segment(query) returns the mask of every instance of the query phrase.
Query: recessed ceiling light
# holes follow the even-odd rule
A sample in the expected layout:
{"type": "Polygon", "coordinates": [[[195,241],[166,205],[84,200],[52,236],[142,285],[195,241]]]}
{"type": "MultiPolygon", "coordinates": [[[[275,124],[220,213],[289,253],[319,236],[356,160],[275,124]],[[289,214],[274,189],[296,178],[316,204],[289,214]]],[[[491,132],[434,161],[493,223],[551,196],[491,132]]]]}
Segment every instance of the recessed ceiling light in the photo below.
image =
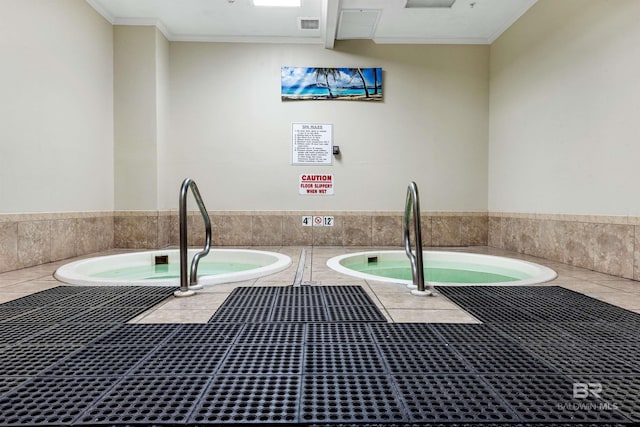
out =
{"type": "Polygon", "coordinates": [[[455,0],[407,0],[405,7],[408,8],[451,8],[455,0]]]}
{"type": "Polygon", "coordinates": [[[278,7],[301,7],[301,0],[253,0],[254,7],[255,6],[278,7]]]}

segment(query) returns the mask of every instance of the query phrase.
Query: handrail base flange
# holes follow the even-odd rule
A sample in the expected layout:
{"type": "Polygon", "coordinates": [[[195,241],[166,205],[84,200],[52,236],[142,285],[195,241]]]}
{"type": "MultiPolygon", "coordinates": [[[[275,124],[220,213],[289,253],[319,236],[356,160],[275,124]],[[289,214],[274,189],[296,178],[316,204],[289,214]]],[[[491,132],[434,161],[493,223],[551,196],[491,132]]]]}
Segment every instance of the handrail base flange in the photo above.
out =
{"type": "Polygon", "coordinates": [[[191,290],[184,291],[178,290],[174,292],[174,296],[177,297],[186,297],[190,296],[195,295],[195,291],[191,290]]]}

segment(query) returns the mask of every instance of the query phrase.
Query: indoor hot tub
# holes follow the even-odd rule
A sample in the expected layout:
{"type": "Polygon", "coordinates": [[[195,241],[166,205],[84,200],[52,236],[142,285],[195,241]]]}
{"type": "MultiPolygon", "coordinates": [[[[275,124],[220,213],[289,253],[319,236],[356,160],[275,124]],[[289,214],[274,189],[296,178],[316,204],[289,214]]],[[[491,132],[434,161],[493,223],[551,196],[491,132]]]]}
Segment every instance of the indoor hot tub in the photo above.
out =
{"type": "MultiPolygon", "coordinates": [[[[461,286],[478,285],[529,285],[543,283],[554,279],[558,276],[553,270],[541,265],[521,260],[482,254],[459,252],[437,251],[423,251],[423,260],[425,281],[433,285],[461,286]]],[[[412,284],[412,277],[410,261],[404,251],[369,251],[337,256],[328,260],[327,265],[332,269],[338,272],[359,278],[393,283],[412,284]]]]}
{"type": "MultiPolygon", "coordinates": [[[[78,285],[128,285],[179,286],[180,282],[179,251],[176,249],[139,252],[95,257],[72,262],[61,267],[54,274],[55,278],[66,283],[78,285]]],[[[207,256],[200,259],[198,270],[198,284],[204,286],[255,279],[284,270],[292,264],[291,258],[285,255],[273,252],[243,249],[212,249],[207,256]]],[[[188,265],[198,250],[189,250],[188,265]]]]}

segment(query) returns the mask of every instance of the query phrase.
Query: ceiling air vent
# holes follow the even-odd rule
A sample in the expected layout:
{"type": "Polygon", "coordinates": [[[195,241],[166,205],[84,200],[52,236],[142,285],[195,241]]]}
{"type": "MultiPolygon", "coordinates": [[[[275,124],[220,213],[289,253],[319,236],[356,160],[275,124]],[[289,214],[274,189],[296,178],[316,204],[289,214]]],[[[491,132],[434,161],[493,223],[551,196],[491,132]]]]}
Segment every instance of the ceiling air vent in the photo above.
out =
{"type": "Polygon", "coordinates": [[[300,17],[299,19],[298,17],[298,29],[303,30],[316,30],[320,28],[320,19],[318,18],[304,18],[300,17]]]}
{"type": "Polygon", "coordinates": [[[340,14],[340,16],[337,33],[337,39],[345,40],[346,39],[369,39],[374,37],[381,11],[377,9],[343,9],[340,14]]]}
{"type": "Polygon", "coordinates": [[[451,8],[453,4],[454,4],[456,0],[407,0],[405,8],[451,8]]]}

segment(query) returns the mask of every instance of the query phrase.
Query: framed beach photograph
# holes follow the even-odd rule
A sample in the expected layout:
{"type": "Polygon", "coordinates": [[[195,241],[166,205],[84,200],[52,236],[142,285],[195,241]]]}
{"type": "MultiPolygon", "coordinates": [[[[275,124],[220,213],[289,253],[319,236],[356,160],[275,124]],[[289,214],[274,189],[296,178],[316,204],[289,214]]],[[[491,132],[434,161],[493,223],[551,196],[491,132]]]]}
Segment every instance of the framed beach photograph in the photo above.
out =
{"type": "Polygon", "coordinates": [[[340,100],[363,101],[383,101],[382,82],[382,68],[323,68],[301,67],[281,67],[281,97],[282,101],[299,100],[340,100]]]}

